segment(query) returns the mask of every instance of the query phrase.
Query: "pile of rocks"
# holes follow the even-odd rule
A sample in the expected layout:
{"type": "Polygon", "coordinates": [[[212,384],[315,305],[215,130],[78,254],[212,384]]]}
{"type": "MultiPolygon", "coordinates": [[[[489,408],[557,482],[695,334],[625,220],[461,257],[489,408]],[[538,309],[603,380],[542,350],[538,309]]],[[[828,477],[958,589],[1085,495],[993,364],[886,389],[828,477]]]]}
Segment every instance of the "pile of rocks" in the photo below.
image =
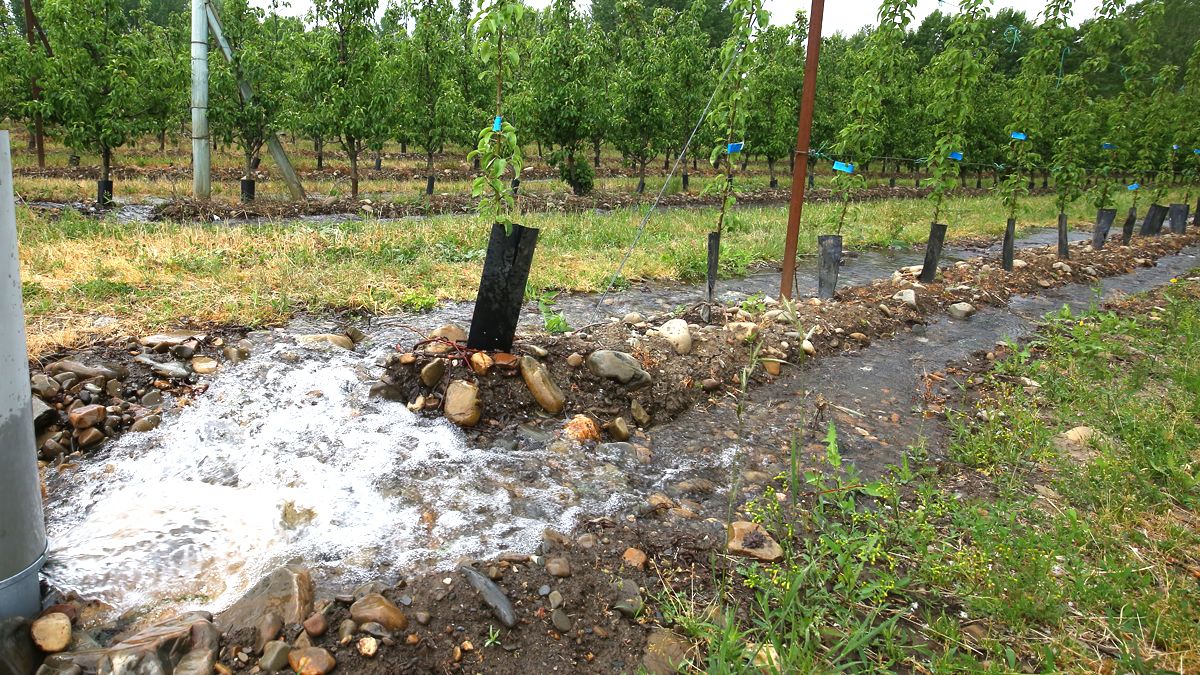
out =
{"type": "Polygon", "coordinates": [[[226,346],[224,339],[193,331],[174,331],[137,338],[122,338],[116,345],[128,362],[126,366],[111,359],[90,359],[84,356],[53,361],[31,376],[30,385],[39,459],[58,464],[75,454],[96,448],[106,440],[127,432],[144,432],[156,428],[160,422],[166,396],[186,386],[190,391],[201,391],[204,385],[196,386],[201,376],[216,373],[222,361],[235,364],[249,357],[251,342],[244,340],[226,346]]]}

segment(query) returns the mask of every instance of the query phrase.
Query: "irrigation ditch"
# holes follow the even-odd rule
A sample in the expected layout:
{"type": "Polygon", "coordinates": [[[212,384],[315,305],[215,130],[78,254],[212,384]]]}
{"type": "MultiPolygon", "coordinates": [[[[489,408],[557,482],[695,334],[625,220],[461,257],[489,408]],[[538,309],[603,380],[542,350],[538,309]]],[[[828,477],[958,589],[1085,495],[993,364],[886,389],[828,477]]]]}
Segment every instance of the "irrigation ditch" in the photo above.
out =
{"type": "Polygon", "coordinates": [[[941,416],[952,385],[927,376],[958,360],[995,351],[997,340],[1026,336],[1044,313],[1158,286],[1196,266],[1200,235],[1162,234],[1095,250],[1084,233],[1072,233],[1068,260],[1058,257],[1056,230],[1043,230],[1015,243],[1014,270],[1001,269],[1002,242],[948,250],[937,280],[920,283],[921,251],[876,251],[846,258],[836,300],[779,304],[766,296],[778,278],[767,272],[723,283],[713,324],[699,323],[696,285],[647,283],[609,296],[563,296],[556,307],[575,330],[547,336],[536,309],[522,311],[522,333],[509,352],[483,352],[467,348],[468,302],[409,316],[306,316],[275,330],[189,329],[122,338],[32,364],[51,549],[46,603],[75,623],[66,650],[45,660],[46,672],[90,671],[121,662],[178,673],[216,663],[221,672],[284,667],[291,656],[356,672],[627,670],[662,672],[690,648],[665,623],[655,594],[664,582],[701,589],[740,557],[770,559],[770,539],[726,527],[727,516],[790,469],[785,448],[796,439],[809,462],[828,421],[838,426],[844,456],[867,474],[878,474],[917,444],[936,462],[944,433],[941,416]]]}

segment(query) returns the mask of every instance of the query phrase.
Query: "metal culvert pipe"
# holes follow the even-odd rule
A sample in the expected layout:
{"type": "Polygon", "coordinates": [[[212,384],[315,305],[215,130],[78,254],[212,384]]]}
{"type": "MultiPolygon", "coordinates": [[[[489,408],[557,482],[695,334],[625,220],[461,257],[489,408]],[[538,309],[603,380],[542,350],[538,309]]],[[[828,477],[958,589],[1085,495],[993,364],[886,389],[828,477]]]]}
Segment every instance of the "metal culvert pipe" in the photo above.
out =
{"type": "Polygon", "coordinates": [[[19,267],[11,162],[9,132],[0,130],[0,374],[0,521],[0,619],[16,616],[31,617],[39,611],[41,603],[39,573],[45,560],[47,545],[36,456],[19,267]]]}

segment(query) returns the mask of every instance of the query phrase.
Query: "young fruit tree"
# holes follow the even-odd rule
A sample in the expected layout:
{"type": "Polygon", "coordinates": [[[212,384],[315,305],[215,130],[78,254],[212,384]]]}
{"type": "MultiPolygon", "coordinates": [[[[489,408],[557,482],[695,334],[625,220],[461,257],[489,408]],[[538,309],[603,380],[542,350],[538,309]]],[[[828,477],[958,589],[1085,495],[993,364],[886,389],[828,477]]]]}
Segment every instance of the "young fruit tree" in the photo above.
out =
{"type": "Polygon", "coordinates": [[[302,81],[299,100],[314,111],[318,128],[323,130],[323,136],[337,137],[350,162],[351,198],[357,198],[359,189],[359,159],[364,150],[389,136],[388,111],[394,104],[390,87],[383,76],[386,71],[380,57],[380,45],[375,29],[375,13],[379,4],[374,0],[316,0],[312,16],[320,25],[313,29],[312,60],[306,78],[302,81]]]}
{"type": "Polygon", "coordinates": [[[474,20],[474,26],[478,39],[475,50],[483,66],[480,78],[490,78],[494,83],[494,117],[492,123],[479,131],[476,146],[468,155],[469,160],[478,159],[481,173],[472,183],[472,196],[479,199],[479,212],[488,221],[503,224],[510,233],[517,213],[515,189],[523,167],[523,158],[515,126],[504,118],[504,83],[520,63],[513,32],[524,11],[524,6],[516,0],[480,0],[479,11],[474,20]],[[511,170],[512,189],[504,182],[511,170]]]}
{"type": "Polygon", "coordinates": [[[747,84],[747,104],[746,133],[748,138],[753,139],[753,154],[764,157],[767,161],[771,188],[779,187],[776,172],[777,162],[790,154],[795,146],[795,116],[800,104],[800,94],[804,71],[803,39],[806,26],[793,24],[785,26],[771,26],[764,30],[754,42],[752,76],[747,84]]]}
{"type": "MultiPolygon", "coordinates": [[[[1009,139],[1005,159],[1008,171],[999,188],[1005,208],[1007,220],[1004,248],[1004,268],[1012,269],[1012,246],[1019,199],[1028,193],[1027,176],[1031,177],[1044,161],[1038,150],[1037,141],[1050,130],[1047,115],[1050,109],[1050,99],[1054,94],[1057,70],[1061,54],[1067,43],[1068,20],[1071,12],[1072,0],[1050,0],[1044,9],[1042,22],[1033,32],[1031,44],[1020,61],[1019,71],[1008,89],[1007,104],[1011,111],[1011,119],[1006,130],[1009,139]]],[[[1065,204],[1059,204],[1059,256],[1066,257],[1066,223],[1065,204]]]]}
{"type": "Polygon", "coordinates": [[[623,155],[637,166],[639,179],[636,190],[639,195],[645,191],[646,165],[666,146],[670,119],[663,42],[664,32],[670,23],[672,14],[667,9],[656,12],[652,22],[645,21],[640,0],[631,0],[622,5],[621,44],[621,58],[616,71],[617,84],[613,104],[615,118],[612,130],[612,142],[623,155]]]}
{"type": "Polygon", "coordinates": [[[1080,74],[1087,83],[1087,95],[1095,122],[1094,126],[1102,132],[1103,136],[1092,140],[1092,145],[1099,149],[1092,192],[1093,205],[1100,211],[1110,209],[1114,204],[1119,181],[1123,155],[1129,149],[1121,146],[1124,130],[1120,125],[1120,117],[1112,110],[1112,99],[1101,99],[1095,83],[1096,79],[1110,68],[1112,62],[1111,55],[1116,52],[1123,38],[1120,29],[1120,16],[1125,0],[1103,0],[1096,16],[1088,26],[1083,35],[1083,42],[1089,57],[1080,65],[1080,74]]]}
{"type": "MultiPolygon", "coordinates": [[[[666,80],[674,89],[674,93],[667,98],[668,114],[666,135],[672,154],[686,146],[697,124],[697,117],[703,109],[707,96],[715,84],[712,73],[713,51],[708,48],[709,37],[700,24],[706,8],[702,0],[694,0],[688,8],[680,12],[668,28],[664,40],[666,80]]],[[[684,153],[680,160],[681,188],[686,192],[689,188],[688,156],[684,153]]]]}
{"type": "Polygon", "coordinates": [[[101,159],[98,200],[103,205],[111,201],[110,171],[114,151],[148,130],[145,112],[144,83],[141,77],[151,49],[138,14],[126,15],[119,0],[47,0],[42,7],[41,20],[51,40],[54,56],[47,60],[42,84],[45,100],[59,124],[58,132],[69,149],[95,151],[101,159]]]}
{"type": "Polygon", "coordinates": [[[959,6],[959,12],[951,21],[945,49],[933,58],[926,72],[930,76],[928,110],[934,121],[934,146],[926,161],[931,175],[924,183],[930,190],[929,198],[933,205],[931,232],[920,280],[925,283],[932,282],[936,276],[938,260],[947,225],[939,222],[946,194],[955,188],[966,152],[965,144],[965,130],[973,112],[977,87],[989,66],[989,54],[984,51],[984,20],[990,0],[965,0],[959,6]]]}
{"type": "Polygon", "coordinates": [[[211,90],[209,109],[211,131],[222,143],[235,145],[241,150],[243,158],[243,180],[253,181],[256,161],[271,132],[278,126],[286,95],[288,59],[278,16],[273,13],[269,17],[245,0],[223,0],[220,17],[224,36],[233,53],[233,62],[218,57],[210,60],[211,90]],[[248,84],[253,94],[248,100],[239,89],[239,80],[248,84]]]}
{"type": "Polygon", "coordinates": [[[604,115],[605,101],[592,90],[596,65],[592,61],[593,51],[588,39],[589,26],[575,9],[571,0],[555,0],[542,15],[539,24],[540,31],[532,41],[524,82],[526,106],[529,116],[528,129],[548,147],[550,164],[558,168],[560,178],[569,185],[575,195],[587,195],[593,188],[594,172],[582,154],[592,118],[604,115]]]}
{"type": "Polygon", "coordinates": [[[458,45],[452,21],[454,9],[448,0],[421,0],[416,12],[414,29],[410,39],[405,42],[401,53],[399,82],[407,83],[401,91],[403,116],[400,122],[408,139],[423,150],[426,158],[426,195],[433,195],[435,177],[433,163],[435,152],[455,138],[460,128],[466,124],[466,104],[462,97],[462,89],[458,81],[458,45]]]}
{"type": "Polygon", "coordinates": [[[1137,7],[1131,19],[1132,34],[1121,51],[1126,64],[1121,71],[1125,81],[1122,91],[1118,95],[1114,110],[1117,120],[1116,125],[1121,131],[1118,142],[1128,146],[1126,169],[1132,172],[1134,181],[1129,187],[1133,195],[1132,207],[1136,210],[1141,192],[1140,186],[1147,185],[1152,181],[1157,156],[1162,152],[1156,140],[1158,120],[1146,118],[1143,108],[1149,101],[1151,78],[1150,58],[1157,45],[1157,23],[1164,10],[1162,0],[1148,0],[1137,7]]]}

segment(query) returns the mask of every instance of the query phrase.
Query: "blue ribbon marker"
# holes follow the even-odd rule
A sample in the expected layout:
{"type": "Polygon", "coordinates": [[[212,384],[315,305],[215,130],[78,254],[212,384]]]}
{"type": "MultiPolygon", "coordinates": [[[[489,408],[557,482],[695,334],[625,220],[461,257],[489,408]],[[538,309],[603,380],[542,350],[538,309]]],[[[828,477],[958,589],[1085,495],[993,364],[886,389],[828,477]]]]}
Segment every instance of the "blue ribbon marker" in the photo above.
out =
{"type": "Polygon", "coordinates": [[[496,116],[493,123],[492,130],[494,132],[500,132],[502,128],[502,116],[496,116]]]}
{"type": "Polygon", "coordinates": [[[1105,142],[1101,144],[1102,149],[1110,150],[1115,149],[1116,146],[1114,144],[1105,142]]]}
{"type": "Polygon", "coordinates": [[[957,161],[962,161],[964,157],[963,153],[960,151],[956,151],[949,153],[948,158],[957,161]]]}
{"type": "Polygon", "coordinates": [[[744,144],[743,142],[737,142],[733,143],[729,143],[727,147],[727,154],[736,154],[742,151],[744,144]]]}
{"type": "Polygon", "coordinates": [[[1025,132],[1012,131],[1011,134],[1011,138],[1015,140],[1023,141],[1027,140],[1027,136],[1025,132]]]}
{"type": "Polygon", "coordinates": [[[1135,182],[1127,186],[1127,190],[1132,191],[1139,189],[1140,185],[1140,184],[1135,182]]]}
{"type": "Polygon", "coordinates": [[[1180,148],[1181,147],[1177,144],[1173,144],[1172,149],[1175,150],[1179,150],[1180,148]]]}
{"type": "Polygon", "coordinates": [[[854,171],[854,164],[839,161],[835,161],[832,166],[833,170],[849,174],[852,174],[854,171]]]}
{"type": "Polygon", "coordinates": [[[1200,148],[1198,148],[1193,150],[1194,154],[1200,155],[1200,148]]]}

